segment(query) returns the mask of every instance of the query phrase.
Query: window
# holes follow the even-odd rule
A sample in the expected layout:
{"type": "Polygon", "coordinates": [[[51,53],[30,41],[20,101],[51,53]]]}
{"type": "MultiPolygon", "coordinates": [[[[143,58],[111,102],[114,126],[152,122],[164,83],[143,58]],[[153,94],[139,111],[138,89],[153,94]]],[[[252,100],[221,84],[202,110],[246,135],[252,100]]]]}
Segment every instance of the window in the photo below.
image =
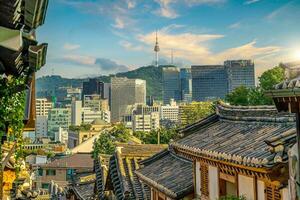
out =
{"type": "Polygon", "coordinates": [[[52,169],[47,169],[46,172],[46,176],[55,176],[56,174],[56,170],[52,169]]]}
{"type": "Polygon", "coordinates": [[[201,180],[201,194],[206,196],[207,198],[209,195],[208,180],[209,179],[208,176],[208,166],[205,164],[201,164],[200,168],[201,172],[201,176],[200,174],[201,180]]]}
{"type": "Polygon", "coordinates": [[[69,181],[70,180],[71,180],[73,175],[75,171],[74,169],[67,169],[66,179],[69,181]]]}
{"type": "Polygon", "coordinates": [[[49,189],[49,183],[42,183],[42,188],[45,189],[49,189]]]}
{"type": "Polygon", "coordinates": [[[237,191],[236,176],[234,176],[226,174],[220,172],[219,175],[220,181],[219,179],[220,194],[221,198],[223,196],[237,196],[237,191]]]}
{"type": "Polygon", "coordinates": [[[39,168],[41,169],[38,169],[38,174],[39,176],[43,176],[43,169],[39,168]]]}

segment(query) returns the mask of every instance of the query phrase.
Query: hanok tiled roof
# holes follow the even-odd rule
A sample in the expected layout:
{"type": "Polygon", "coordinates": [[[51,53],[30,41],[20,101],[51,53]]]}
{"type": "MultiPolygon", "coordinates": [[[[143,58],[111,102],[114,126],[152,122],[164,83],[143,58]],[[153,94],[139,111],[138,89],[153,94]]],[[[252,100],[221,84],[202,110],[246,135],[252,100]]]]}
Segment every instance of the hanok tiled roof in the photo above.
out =
{"type": "Polygon", "coordinates": [[[50,163],[49,163],[42,165],[41,166],[45,168],[63,168],[82,169],[93,169],[93,160],[90,153],[76,153],[76,154],[58,159],[55,160],[50,163]]]}
{"type": "Polygon", "coordinates": [[[105,187],[107,179],[109,166],[109,162],[111,157],[111,155],[108,155],[100,154],[97,160],[96,158],[94,162],[94,167],[96,175],[96,187],[98,194],[98,198],[101,199],[105,199],[105,187]]]}
{"type": "Polygon", "coordinates": [[[292,79],[288,80],[285,80],[280,83],[275,85],[273,89],[265,92],[265,93],[267,96],[276,97],[295,97],[300,96],[300,77],[292,79]]]}
{"type": "Polygon", "coordinates": [[[184,197],[189,194],[193,193],[193,173],[192,162],[177,155],[170,150],[166,150],[159,153],[141,162],[144,166],[144,167],[136,171],[137,176],[148,185],[152,186],[168,196],[173,199],[180,199],[184,197]]]}
{"type": "Polygon", "coordinates": [[[125,199],[143,200],[150,199],[150,193],[149,189],[146,185],[142,184],[134,172],[135,170],[139,169],[139,161],[147,158],[161,151],[168,146],[162,145],[142,144],[138,145],[128,144],[119,144],[116,148],[115,154],[111,157],[109,169],[109,173],[110,179],[112,183],[115,196],[118,200],[125,199]]]}
{"type": "Polygon", "coordinates": [[[175,150],[202,157],[212,158],[242,165],[258,167],[271,167],[277,163],[287,161],[287,148],[273,148],[282,144],[290,146],[294,143],[288,137],[295,138],[295,116],[292,114],[282,113],[278,113],[274,107],[267,106],[249,107],[241,107],[230,106],[223,104],[217,104],[216,114],[193,125],[181,130],[181,132],[187,136],[171,144],[175,150]],[[275,138],[274,141],[269,141],[270,138],[275,138]]]}
{"type": "Polygon", "coordinates": [[[73,178],[71,189],[73,190],[77,198],[77,199],[84,200],[95,199],[95,195],[94,191],[95,187],[95,176],[94,172],[90,171],[85,172],[77,173],[73,178]]]}

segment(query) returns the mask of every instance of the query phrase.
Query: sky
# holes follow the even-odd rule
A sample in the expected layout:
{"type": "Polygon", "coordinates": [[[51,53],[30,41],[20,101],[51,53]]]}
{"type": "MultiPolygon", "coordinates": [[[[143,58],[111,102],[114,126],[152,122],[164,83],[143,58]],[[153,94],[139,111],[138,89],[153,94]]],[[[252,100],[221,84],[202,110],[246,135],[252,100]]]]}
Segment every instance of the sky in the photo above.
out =
{"type": "Polygon", "coordinates": [[[77,78],[92,77],[126,71],[153,64],[155,57],[153,49],[155,44],[155,33],[158,32],[160,64],[169,64],[171,60],[171,52],[173,52],[174,62],[178,67],[188,67],[192,65],[221,64],[226,60],[233,59],[252,59],[255,64],[256,76],[282,62],[288,62],[300,59],[300,28],[299,24],[300,14],[300,0],[294,0],[164,0],[50,0],[47,13],[45,24],[37,30],[38,41],[48,43],[47,64],[38,72],[37,76],[52,75],[59,75],[70,78],[77,78]]]}

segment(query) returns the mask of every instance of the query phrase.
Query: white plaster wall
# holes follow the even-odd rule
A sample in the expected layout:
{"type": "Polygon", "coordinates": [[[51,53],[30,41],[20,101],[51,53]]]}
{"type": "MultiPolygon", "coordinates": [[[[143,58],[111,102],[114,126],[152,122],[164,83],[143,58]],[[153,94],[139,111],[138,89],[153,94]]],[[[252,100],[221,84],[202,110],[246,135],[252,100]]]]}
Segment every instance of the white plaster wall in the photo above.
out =
{"type": "Polygon", "coordinates": [[[200,166],[200,162],[198,161],[196,161],[195,168],[196,184],[195,188],[196,186],[196,190],[195,191],[197,196],[200,196],[201,194],[201,179],[200,166]]]}
{"type": "Polygon", "coordinates": [[[254,194],[254,189],[253,178],[241,175],[238,175],[239,195],[240,196],[245,196],[247,200],[253,200],[255,199],[254,194]]]}
{"type": "Polygon", "coordinates": [[[265,185],[263,181],[259,180],[257,180],[257,191],[258,199],[256,200],[265,200],[265,192],[264,194],[265,185]]]}
{"type": "Polygon", "coordinates": [[[209,177],[209,194],[210,200],[217,200],[219,197],[219,186],[218,173],[218,169],[216,167],[210,166],[208,168],[209,175],[208,173],[209,177]]]}
{"type": "Polygon", "coordinates": [[[282,196],[282,200],[290,200],[291,199],[290,195],[289,190],[288,188],[285,188],[281,190],[282,196]]]}

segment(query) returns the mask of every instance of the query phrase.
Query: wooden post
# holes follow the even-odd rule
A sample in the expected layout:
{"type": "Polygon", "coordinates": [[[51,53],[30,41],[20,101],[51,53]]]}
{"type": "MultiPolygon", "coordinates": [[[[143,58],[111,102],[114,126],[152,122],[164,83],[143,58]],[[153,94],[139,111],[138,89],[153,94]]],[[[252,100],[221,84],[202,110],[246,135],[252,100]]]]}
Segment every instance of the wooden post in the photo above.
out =
{"type": "Polygon", "coordinates": [[[160,130],[159,128],[157,134],[158,132],[158,137],[157,135],[158,139],[158,146],[160,143],[160,130]]]}

